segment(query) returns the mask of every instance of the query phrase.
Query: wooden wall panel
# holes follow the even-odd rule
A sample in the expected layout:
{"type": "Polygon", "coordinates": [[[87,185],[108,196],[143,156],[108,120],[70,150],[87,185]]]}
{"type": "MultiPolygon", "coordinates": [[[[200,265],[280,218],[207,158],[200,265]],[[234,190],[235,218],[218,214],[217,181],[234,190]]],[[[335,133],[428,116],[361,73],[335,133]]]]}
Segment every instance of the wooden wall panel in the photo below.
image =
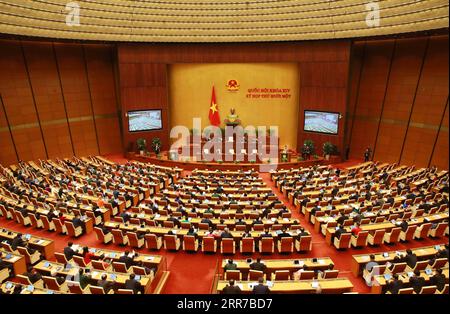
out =
{"type": "Polygon", "coordinates": [[[383,41],[371,41],[366,43],[364,61],[359,86],[355,113],[353,119],[354,119],[351,137],[349,156],[352,158],[361,158],[367,146],[373,148],[375,146],[380,115],[381,114],[391,63],[391,59],[394,47],[394,40],[385,40],[383,41]]]}
{"type": "Polygon", "coordinates": [[[8,164],[16,162],[17,157],[22,160],[33,160],[60,157],[69,157],[75,154],[79,156],[122,152],[114,72],[113,45],[86,45],[85,51],[82,44],[75,44],[32,41],[0,40],[0,88],[8,121],[3,113],[0,119],[0,139],[2,144],[1,163],[8,164]],[[95,126],[98,119],[100,139],[95,126]],[[13,140],[9,134],[10,126],[13,140]]]}
{"type": "Polygon", "coordinates": [[[20,42],[16,41],[3,41],[0,47],[0,87],[0,93],[2,94],[4,106],[12,131],[15,147],[20,160],[29,160],[43,159],[47,158],[44,142],[41,135],[36,111],[26,69],[20,42]]]}
{"type": "Polygon", "coordinates": [[[69,123],[75,155],[82,156],[99,154],[96,132],[93,117],[89,87],[84,58],[83,47],[78,44],[55,43],[55,51],[58,64],[67,115],[69,123]]]}
{"type": "Polygon", "coordinates": [[[114,75],[113,68],[113,51],[111,46],[105,45],[85,45],[84,48],[88,74],[88,78],[90,86],[91,97],[99,147],[99,150],[101,154],[122,152],[122,143],[120,129],[118,121],[118,108],[116,96],[114,75]],[[104,127],[109,124],[108,132],[104,132],[104,127]]]}
{"type": "Polygon", "coordinates": [[[9,165],[17,163],[17,157],[15,151],[14,145],[8,125],[8,122],[6,118],[2,103],[0,97],[0,139],[1,147],[0,160],[0,164],[5,165],[9,165]]]}
{"type": "Polygon", "coordinates": [[[71,138],[64,104],[56,61],[54,57],[53,47],[52,43],[24,42],[23,46],[33,93],[35,101],[41,128],[47,152],[49,158],[59,158],[75,154],[72,148],[71,138]]]}
{"type": "Polygon", "coordinates": [[[446,107],[442,120],[442,124],[439,131],[437,139],[431,159],[430,166],[436,166],[440,169],[448,169],[449,161],[449,132],[448,128],[449,124],[449,114],[448,101],[446,107]]]}
{"type": "Polygon", "coordinates": [[[427,36],[397,39],[395,45],[395,52],[390,60],[386,41],[373,40],[367,43],[359,89],[355,90],[351,89],[350,99],[358,92],[358,101],[356,105],[350,144],[350,157],[362,158],[363,149],[373,141],[376,143],[374,155],[374,159],[384,162],[398,162],[419,167],[426,167],[433,163],[442,168],[448,168],[448,113],[446,108],[448,100],[448,36],[427,36]],[[376,62],[371,62],[375,56],[385,55],[376,62]],[[383,79],[372,72],[380,72],[384,70],[383,79]],[[380,47],[378,52],[372,50],[376,46],[380,47]],[[384,92],[380,82],[384,82],[384,92]]]}
{"type": "Polygon", "coordinates": [[[374,159],[393,163],[399,161],[405,138],[409,119],[414,102],[417,87],[427,44],[427,37],[420,39],[407,39],[397,40],[395,52],[392,59],[392,64],[381,117],[376,144],[374,148],[374,159]]]}
{"type": "Polygon", "coordinates": [[[361,78],[365,53],[365,42],[361,42],[357,43],[353,43],[351,53],[350,63],[349,84],[349,91],[347,103],[347,110],[345,116],[346,129],[345,130],[343,150],[344,156],[347,160],[350,149],[350,144],[354,121],[354,116],[357,102],[358,98],[358,94],[361,78]]]}
{"type": "Polygon", "coordinates": [[[435,37],[430,39],[421,77],[417,91],[413,110],[409,124],[408,133],[405,140],[405,144],[401,158],[401,163],[414,164],[418,167],[428,167],[434,144],[439,132],[439,127],[446,105],[448,94],[448,42],[445,37],[435,37]]]}
{"type": "Polygon", "coordinates": [[[164,64],[153,63],[149,64],[139,64],[127,63],[121,65],[120,69],[122,77],[121,76],[122,118],[122,124],[125,136],[124,141],[125,145],[129,145],[124,149],[129,150],[137,149],[133,145],[139,137],[146,137],[149,144],[152,137],[159,137],[163,144],[162,149],[165,150],[169,149],[169,115],[167,66],[164,64]],[[144,132],[128,132],[128,119],[126,115],[128,111],[141,109],[162,109],[162,118],[163,130],[156,130],[144,132]]]}

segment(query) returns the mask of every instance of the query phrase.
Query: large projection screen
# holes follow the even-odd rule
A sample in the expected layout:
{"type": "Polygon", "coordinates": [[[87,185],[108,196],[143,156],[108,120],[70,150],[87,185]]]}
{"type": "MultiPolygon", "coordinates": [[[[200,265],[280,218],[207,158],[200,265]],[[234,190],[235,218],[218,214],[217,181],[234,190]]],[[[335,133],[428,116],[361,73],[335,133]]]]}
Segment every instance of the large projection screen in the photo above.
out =
{"type": "Polygon", "coordinates": [[[314,132],[328,134],[338,134],[339,113],[334,112],[314,111],[308,110],[304,110],[304,131],[310,132],[314,132]]]}
{"type": "Polygon", "coordinates": [[[156,110],[150,110],[128,111],[128,118],[129,132],[136,132],[143,131],[158,130],[162,129],[162,125],[161,110],[160,109],[156,110]]]}

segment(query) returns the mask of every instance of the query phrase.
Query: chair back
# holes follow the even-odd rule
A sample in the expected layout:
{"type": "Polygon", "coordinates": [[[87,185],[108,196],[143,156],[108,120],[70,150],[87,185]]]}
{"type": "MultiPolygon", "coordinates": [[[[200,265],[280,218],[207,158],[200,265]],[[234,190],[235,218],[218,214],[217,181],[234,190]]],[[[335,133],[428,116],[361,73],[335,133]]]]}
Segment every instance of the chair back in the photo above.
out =
{"type": "Polygon", "coordinates": [[[178,249],[177,244],[177,239],[176,235],[171,235],[165,234],[164,237],[165,248],[169,250],[176,250],[178,249]]]}
{"type": "Polygon", "coordinates": [[[146,234],[145,237],[146,243],[146,247],[147,249],[156,250],[160,249],[159,240],[158,242],[158,237],[154,234],[146,234]]]}
{"type": "Polygon", "coordinates": [[[114,243],[119,244],[126,244],[125,237],[123,235],[122,231],[119,229],[114,229],[110,232],[112,232],[114,240],[114,243]]]}
{"type": "Polygon", "coordinates": [[[66,257],[63,253],[55,252],[54,254],[57,262],[65,265],[69,262],[68,261],[66,257]]]}
{"type": "Polygon", "coordinates": [[[104,265],[102,261],[96,260],[92,260],[91,263],[94,269],[98,270],[102,270],[102,271],[106,270],[104,265]]]}
{"type": "Polygon", "coordinates": [[[339,273],[339,270],[325,270],[323,274],[323,279],[330,279],[337,278],[339,273]]]}
{"type": "Polygon", "coordinates": [[[399,236],[400,238],[401,228],[397,227],[391,230],[389,238],[389,243],[391,243],[398,242],[399,236]]]}
{"type": "Polygon", "coordinates": [[[410,225],[406,231],[405,236],[405,241],[409,241],[413,240],[415,231],[416,231],[417,227],[417,225],[412,225],[411,227],[410,225]]]}
{"type": "Polygon", "coordinates": [[[51,229],[50,221],[49,221],[47,216],[43,215],[41,215],[41,218],[40,218],[43,224],[44,229],[49,230],[51,229]]]}
{"type": "Polygon", "coordinates": [[[124,273],[128,273],[128,270],[125,263],[118,262],[114,262],[112,263],[114,271],[117,272],[124,273]]]}
{"type": "Polygon", "coordinates": [[[448,260],[445,258],[438,258],[438,260],[437,258],[432,266],[433,269],[438,269],[442,268],[447,264],[448,260]]]}
{"type": "Polygon", "coordinates": [[[393,274],[400,273],[404,272],[407,266],[407,264],[405,263],[395,263],[394,266],[391,271],[392,273],[393,274]]]}
{"type": "Polygon", "coordinates": [[[105,234],[104,234],[102,229],[98,227],[94,227],[94,231],[96,235],[97,240],[103,242],[105,242],[105,234]]]}
{"type": "Polygon", "coordinates": [[[233,254],[235,251],[235,244],[234,239],[230,238],[224,238],[223,240],[222,238],[221,245],[222,249],[222,253],[227,254],[233,254]]]}
{"type": "Polygon", "coordinates": [[[233,280],[237,281],[241,280],[241,272],[238,270],[227,270],[225,273],[225,280],[229,281],[229,280],[233,279],[233,280]]]}
{"type": "Polygon", "coordinates": [[[130,289],[118,289],[116,293],[117,294],[134,294],[134,291],[130,289]]]}
{"type": "Polygon", "coordinates": [[[144,267],[136,266],[132,266],[132,272],[137,275],[143,276],[147,276],[149,274],[147,274],[145,269],[144,267]]]}
{"type": "Polygon", "coordinates": [[[85,262],[83,257],[75,255],[73,255],[73,261],[81,267],[86,267],[88,266],[85,262]]]}
{"type": "Polygon", "coordinates": [[[312,250],[311,249],[312,241],[312,237],[310,236],[303,236],[300,238],[298,251],[303,252],[312,250]]]}
{"type": "Polygon", "coordinates": [[[362,231],[358,233],[357,237],[356,246],[359,247],[366,246],[367,242],[367,240],[369,233],[368,231],[362,231]]]}
{"type": "Polygon", "coordinates": [[[434,237],[435,237],[439,238],[444,236],[446,228],[448,227],[448,223],[439,223],[436,229],[435,228],[434,237]]]}
{"type": "Polygon", "coordinates": [[[398,294],[412,294],[414,293],[414,289],[412,288],[402,288],[404,289],[399,289],[398,294]]]}
{"type": "Polygon", "coordinates": [[[183,238],[183,246],[185,251],[188,251],[193,252],[197,250],[197,248],[195,236],[191,235],[185,235],[183,238]]]}
{"type": "Polygon", "coordinates": [[[89,286],[89,287],[91,294],[101,295],[106,294],[103,288],[104,287],[94,286],[89,286]]]}
{"type": "Polygon", "coordinates": [[[66,221],[65,224],[67,231],[68,235],[72,237],[76,237],[76,233],[75,228],[72,222],[66,221]]]}
{"type": "Polygon", "coordinates": [[[57,281],[56,278],[47,276],[43,276],[42,278],[47,288],[53,290],[59,291],[60,287],[60,286],[57,281]]]}
{"type": "Polygon", "coordinates": [[[203,240],[203,251],[206,252],[215,252],[215,240],[216,242],[215,238],[211,237],[204,237],[203,240]]]}
{"type": "Polygon", "coordinates": [[[378,229],[380,230],[376,230],[373,237],[373,245],[381,245],[383,242],[384,237],[385,233],[385,230],[383,229],[378,229]]]}
{"type": "Polygon", "coordinates": [[[339,243],[339,247],[337,248],[348,248],[351,240],[351,234],[349,233],[344,233],[340,236],[339,243]]]}
{"type": "Polygon", "coordinates": [[[290,274],[289,270],[276,270],[275,273],[275,280],[289,280],[290,276],[290,274]]]}
{"type": "Polygon", "coordinates": [[[423,286],[420,292],[418,293],[421,294],[434,294],[436,292],[437,288],[434,284],[433,286],[423,286]]]}
{"type": "Polygon", "coordinates": [[[315,273],[314,271],[302,271],[299,276],[299,280],[309,280],[314,279],[315,273]]]}
{"type": "Polygon", "coordinates": [[[291,237],[283,237],[281,238],[280,253],[285,253],[292,252],[293,250],[293,238],[291,237]]]}
{"type": "Polygon", "coordinates": [[[163,222],[163,226],[166,228],[174,228],[175,225],[173,221],[167,221],[167,220],[163,222]]]}
{"type": "Polygon", "coordinates": [[[274,249],[274,242],[273,238],[261,238],[261,253],[273,253],[274,249]]]}
{"type": "Polygon", "coordinates": [[[249,270],[248,279],[250,281],[258,281],[259,278],[264,276],[264,271],[252,270],[253,269],[249,270]]]}
{"type": "Polygon", "coordinates": [[[70,293],[77,294],[83,294],[83,290],[82,290],[80,285],[79,282],[73,281],[67,281],[67,285],[69,289],[70,293]]]}
{"type": "Polygon", "coordinates": [[[129,245],[135,248],[140,248],[139,243],[137,235],[135,232],[127,232],[127,236],[129,241],[129,245]]]}
{"type": "Polygon", "coordinates": [[[243,238],[241,241],[241,253],[253,253],[255,250],[255,242],[253,237],[248,237],[250,238],[243,238]]]}
{"type": "Polygon", "coordinates": [[[32,285],[32,284],[28,277],[23,275],[18,274],[17,276],[16,274],[16,277],[17,281],[23,285],[32,285]]]}
{"type": "Polygon", "coordinates": [[[33,213],[29,213],[28,216],[30,220],[31,226],[34,228],[38,228],[38,222],[36,217],[33,213]]]}
{"type": "Polygon", "coordinates": [[[52,221],[53,222],[55,227],[55,231],[58,233],[64,233],[63,226],[61,222],[58,218],[53,218],[52,221]]]}

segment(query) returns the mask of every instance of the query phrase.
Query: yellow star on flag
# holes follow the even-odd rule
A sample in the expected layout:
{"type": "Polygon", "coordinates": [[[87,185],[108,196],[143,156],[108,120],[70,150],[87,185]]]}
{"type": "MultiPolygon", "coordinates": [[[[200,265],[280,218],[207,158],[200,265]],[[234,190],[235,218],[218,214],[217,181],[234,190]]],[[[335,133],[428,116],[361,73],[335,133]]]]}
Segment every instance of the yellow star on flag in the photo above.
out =
{"type": "Polygon", "coordinates": [[[212,102],[210,109],[211,109],[213,114],[218,111],[217,108],[217,104],[213,103],[212,102]]]}

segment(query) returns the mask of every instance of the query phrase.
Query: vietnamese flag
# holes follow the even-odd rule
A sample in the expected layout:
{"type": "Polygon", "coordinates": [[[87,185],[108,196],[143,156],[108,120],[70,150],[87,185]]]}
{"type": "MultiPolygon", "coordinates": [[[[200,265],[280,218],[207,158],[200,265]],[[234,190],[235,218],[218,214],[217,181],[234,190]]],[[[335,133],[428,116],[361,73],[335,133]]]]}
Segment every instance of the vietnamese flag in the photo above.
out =
{"type": "Polygon", "coordinates": [[[218,109],[218,105],[216,101],[215,90],[213,85],[212,90],[212,92],[211,101],[209,109],[209,116],[210,124],[214,126],[219,126],[220,124],[220,118],[218,109]]]}

